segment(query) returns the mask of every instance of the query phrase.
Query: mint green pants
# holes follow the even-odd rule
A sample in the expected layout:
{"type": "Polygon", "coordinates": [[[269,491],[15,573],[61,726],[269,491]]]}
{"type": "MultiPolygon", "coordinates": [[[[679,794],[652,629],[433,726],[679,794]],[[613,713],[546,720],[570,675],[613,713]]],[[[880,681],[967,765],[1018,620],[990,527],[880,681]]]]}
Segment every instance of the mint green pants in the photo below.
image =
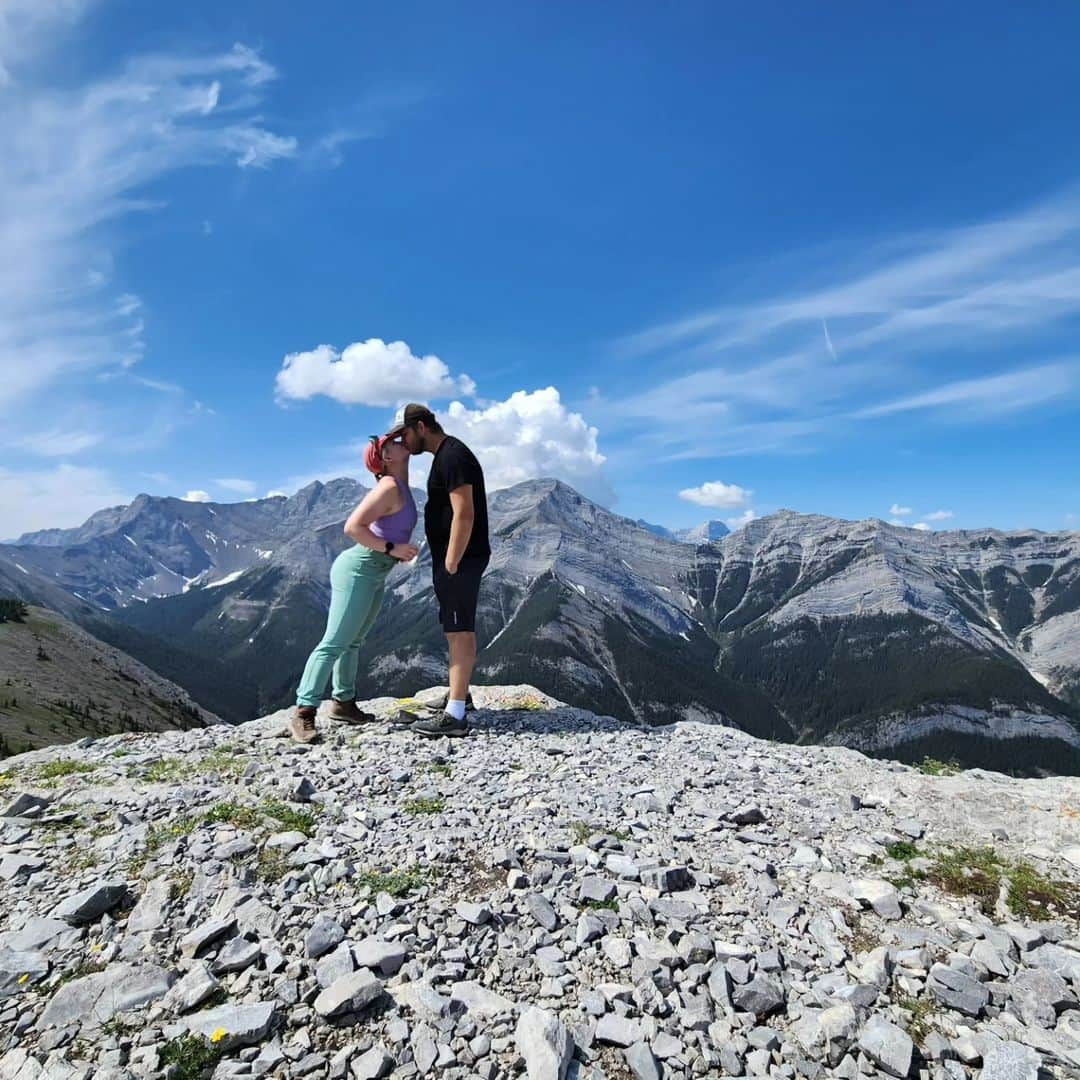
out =
{"type": "Polygon", "coordinates": [[[341,553],[334,561],[331,570],[331,602],[324,636],[308,658],[297,694],[297,705],[318,707],[332,672],[333,678],[332,696],[339,700],[353,700],[361,646],[372,626],[382,603],[386,576],[397,560],[392,557],[357,544],[341,553]]]}

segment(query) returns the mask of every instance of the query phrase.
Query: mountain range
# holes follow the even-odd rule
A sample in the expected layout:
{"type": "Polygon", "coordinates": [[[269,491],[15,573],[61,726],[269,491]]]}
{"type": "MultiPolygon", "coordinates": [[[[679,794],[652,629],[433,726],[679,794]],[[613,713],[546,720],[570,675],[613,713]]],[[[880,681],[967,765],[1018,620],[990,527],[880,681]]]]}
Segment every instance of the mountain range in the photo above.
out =
{"type": "MultiPolygon", "coordinates": [[[[560,481],[544,478],[494,492],[489,497],[493,553],[478,614],[479,682],[526,682],[590,710],[636,720],[699,719],[736,725],[756,735],[788,741],[843,743],[877,754],[918,761],[926,754],[1013,771],[1080,772],[1080,534],[984,530],[931,533],[871,520],[853,522],[781,510],[724,536],[709,522],[697,536],[670,536],[597,506],[560,481]]],[[[289,703],[300,669],[325,624],[329,564],[347,543],[341,524],[365,490],[350,479],[309,485],[292,496],[234,504],[198,503],[141,495],[128,506],[101,511],[77,529],[40,531],[0,547],[0,592],[52,607],[183,687],[203,706],[230,720],[248,719],[289,703]]],[[[445,641],[435,619],[428,552],[423,544],[417,562],[393,570],[383,611],[367,643],[358,688],[361,697],[404,694],[445,678],[445,641]]]]}

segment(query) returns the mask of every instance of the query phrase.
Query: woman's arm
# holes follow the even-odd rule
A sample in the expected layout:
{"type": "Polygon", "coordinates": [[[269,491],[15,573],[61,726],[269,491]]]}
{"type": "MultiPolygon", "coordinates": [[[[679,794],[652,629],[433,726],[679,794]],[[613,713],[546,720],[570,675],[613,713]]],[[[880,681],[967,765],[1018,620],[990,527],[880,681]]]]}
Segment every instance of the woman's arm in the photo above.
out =
{"type": "Polygon", "coordinates": [[[384,551],[386,542],[371,531],[369,526],[378,519],[394,512],[401,508],[403,501],[396,483],[391,476],[383,476],[350,515],[344,526],[344,533],[357,543],[372,550],[384,551]]]}

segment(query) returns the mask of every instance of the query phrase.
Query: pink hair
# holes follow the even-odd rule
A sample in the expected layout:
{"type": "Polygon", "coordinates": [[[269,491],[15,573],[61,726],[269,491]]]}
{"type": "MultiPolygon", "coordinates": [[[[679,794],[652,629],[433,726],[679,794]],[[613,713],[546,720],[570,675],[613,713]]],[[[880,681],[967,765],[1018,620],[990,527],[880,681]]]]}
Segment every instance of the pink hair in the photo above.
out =
{"type": "Polygon", "coordinates": [[[388,439],[386,435],[369,442],[364,453],[364,465],[372,473],[377,476],[385,472],[385,464],[383,460],[383,449],[388,439]]]}

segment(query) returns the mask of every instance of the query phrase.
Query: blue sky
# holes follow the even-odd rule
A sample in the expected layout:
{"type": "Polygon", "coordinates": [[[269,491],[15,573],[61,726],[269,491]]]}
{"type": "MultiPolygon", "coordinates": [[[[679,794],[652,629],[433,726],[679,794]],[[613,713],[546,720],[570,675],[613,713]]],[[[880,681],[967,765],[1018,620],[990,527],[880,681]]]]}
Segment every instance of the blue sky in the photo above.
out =
{"type": "Polygon", "coordinates": [[[780,508],[933,527],[1080,528],[1080,145],[1075,138],[1080,112],[1080,11],[1075,4],[826,5],[373,3],[191,3],[180,9],[116,0],[0,0],[0,409],[0,536],[77,521],[143,491],[236,500],[343,474],[364,477],[357,450],[402,400],[427,399],[480,454],[493,486],[553,473],[622,513],[680,527],[714,516],[735,524],[780,508]]]}

